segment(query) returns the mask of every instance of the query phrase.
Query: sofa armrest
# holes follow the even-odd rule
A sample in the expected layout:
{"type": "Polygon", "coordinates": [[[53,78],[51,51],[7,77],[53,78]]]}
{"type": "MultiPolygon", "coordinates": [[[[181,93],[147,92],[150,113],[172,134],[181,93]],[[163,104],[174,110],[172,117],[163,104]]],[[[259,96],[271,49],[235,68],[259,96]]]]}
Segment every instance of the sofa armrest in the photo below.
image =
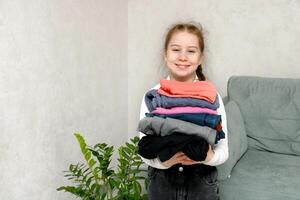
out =
{"type": "Polygon", "coordinates": [[[233,168],[246,151],[248,147],[247,142],[247,138],[245,129],[244,125],[244,121],[239,108],[237,104],[233,101],[229,101],[225,106],[226,115],[227,119],[227,127],[228,131],[227,136],[228,138],[229,156],[228,160],[223,164],[219,166],[217,166],[219,175],[218,178],[220,180],[225,180],[225,179],[230,177],[231,172],[233,168]]]}
{"type": "Polygon", "coordinates": [[[229,101],[229,98],[230,97],[226,96],[222,98],[222,100],[225,106],[229,101]]]}

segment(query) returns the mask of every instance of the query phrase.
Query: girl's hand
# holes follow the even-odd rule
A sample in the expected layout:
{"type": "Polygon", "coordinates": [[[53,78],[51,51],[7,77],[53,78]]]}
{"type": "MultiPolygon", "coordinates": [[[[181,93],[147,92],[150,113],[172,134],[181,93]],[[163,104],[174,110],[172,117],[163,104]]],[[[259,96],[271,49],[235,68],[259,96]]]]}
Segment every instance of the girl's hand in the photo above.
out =
{"type": "Polygon", "coordinates": [[[204,161],[199,161],[197,162],[195,161],[193,162],[200,163],[204,164],[210,161],[214,155],[214,150],[213,152],[212,148],[210,144],[209,147],[206,158],[204,161]]]}
{"type": "Polygon", "coordinates": [[[206,158],[204,161],[202,161],[200,162],[204,164],[210,161],[213,157],[214,156],[214,152],[210,144],[209,147],[206,158]]]}
{"type": "Polygon", "coordinates": [[[189,165],[200,164],[200,163],[204,164],[210,161],[214,155],[214,150],[213,152],[212,148],[210,144],[209,147],[206,158],[204,161],[196,161],[192,160],[186,156],[185,157],[182,161],[181,164],[185,165],[189,165]]]}
{"type": "Polygon", "coordinates": [[[191,160],[182,152],[177,152],[177,153],[173,155],[170,159],[165,161],[161,163],[162,165],[169,168],[170,167],[176,164],[185,162],[187,159],[191,160]]]}
{"type": "Polygon", "coordinates": [[[202,163],[200,161],[196,161],[192,160],[186,156],[186,159],[182,162],[180,163],[183,165],[192,165],[202,163]]]}
{"type": "Polygon", "coordinates": [[[213,152],[212,148],[210,144],[209,147],[206,158],[204,161],[196,161],[192,160],[188,157],[182,152],[178,152],[172,157],[168,160],[161,163],[164,166],[169,168],[170,167],[176,164],[180,163],[184,165],[191,165],[203,163],[204,164],[210,161],[214,155],[214,150],[213,152]]]}

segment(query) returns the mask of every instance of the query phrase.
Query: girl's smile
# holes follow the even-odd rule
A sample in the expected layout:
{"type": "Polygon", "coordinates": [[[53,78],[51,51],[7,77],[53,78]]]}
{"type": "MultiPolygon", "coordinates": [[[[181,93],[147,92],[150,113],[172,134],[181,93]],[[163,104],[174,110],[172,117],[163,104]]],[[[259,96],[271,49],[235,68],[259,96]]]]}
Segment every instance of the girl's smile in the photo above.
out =
{"type": "Polygon", "coordinates": [[[177,64],[175,63],[176,66],[180,69],[185,69],[191,66],[192,65],[186,64],[177,64]]]}

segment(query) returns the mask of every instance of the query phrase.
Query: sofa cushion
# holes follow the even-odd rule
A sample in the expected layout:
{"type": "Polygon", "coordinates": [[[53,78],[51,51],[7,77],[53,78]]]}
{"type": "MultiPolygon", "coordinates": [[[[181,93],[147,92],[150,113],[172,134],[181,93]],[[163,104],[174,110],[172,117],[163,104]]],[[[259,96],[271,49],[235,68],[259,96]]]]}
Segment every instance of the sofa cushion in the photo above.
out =
{"type": "Polygon", "coordinates": [[[229,101],[225,106],[226,115],[227,121],[228,139],[229,153],[229,157],[227,161],[223,164],[219,166],[217,166],[218,170],[218,178],[219,180],[223,180],[230,176],[231,171],[237,162],[245,152],[247,149],[247,141],[243,119],[239,109],[237,105],[234,101],[229,101]]]}
{"type": "Polygon", "coordinates": [[[293,155],[300,155],[300,79],[265,78],[257,77],[231,77],[228,83],[228,94],[229,100],[233,100],[238,104],[245,122],[245,127],[248,138],[248,144],[249,148],[293,155]]]}
{"type": "Polygon", "coordinates": [[[300,161],[299,156],[287,155],[255,150],[248,150],[233,169],[231,178],[220,182],[220,194],[222,200],[270,200],[268,199],[277,200],[281,200],[285,199],[292,200],[300,200],[300,192],[299,188],[300,184],[300,174],[298,173],[300,168],[300,161]]]}

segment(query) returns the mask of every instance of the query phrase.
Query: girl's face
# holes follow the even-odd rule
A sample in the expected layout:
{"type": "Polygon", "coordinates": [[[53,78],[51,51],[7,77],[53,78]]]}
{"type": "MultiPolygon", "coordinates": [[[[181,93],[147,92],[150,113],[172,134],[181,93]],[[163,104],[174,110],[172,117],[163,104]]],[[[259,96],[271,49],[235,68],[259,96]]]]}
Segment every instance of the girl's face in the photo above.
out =
{"type": "Polygon", "coordinates": [[[200,50],[198,37],[193,34],[189,33],[185,31],[179,31],[181,32],[174,33],[170,40],[166,51],[164,55],[164,59],[167,66],[170,72],[170,76],[171,80],[175,80],[179,81],[190,82],[194,81],[196,74],[196,70],[198,66],[202,63],[202,54],[200,50]]]}

